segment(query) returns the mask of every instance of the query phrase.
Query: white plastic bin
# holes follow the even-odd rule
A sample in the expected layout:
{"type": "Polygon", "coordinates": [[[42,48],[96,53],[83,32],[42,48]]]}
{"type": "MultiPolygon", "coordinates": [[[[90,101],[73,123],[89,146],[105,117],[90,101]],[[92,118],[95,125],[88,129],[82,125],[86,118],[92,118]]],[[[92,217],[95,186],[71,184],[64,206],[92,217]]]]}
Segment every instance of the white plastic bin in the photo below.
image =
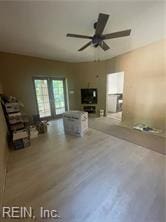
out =
{"type": "Polygon", "coordinates": [[[99,112],[100,117],[104,117],[104,109],[100,109],[100,114],[99,112]]]}

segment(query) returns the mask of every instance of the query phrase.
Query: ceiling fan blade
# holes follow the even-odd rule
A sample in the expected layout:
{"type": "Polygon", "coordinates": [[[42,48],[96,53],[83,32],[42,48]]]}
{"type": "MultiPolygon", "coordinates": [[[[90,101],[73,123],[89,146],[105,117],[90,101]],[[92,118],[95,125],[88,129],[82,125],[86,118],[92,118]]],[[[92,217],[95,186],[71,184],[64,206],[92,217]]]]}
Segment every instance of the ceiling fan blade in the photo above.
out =
{"type": "Polygon", "coordinates": [[[105,51],[111,48],[103,41],[100,43],[100,47],[105,51]]]}
{"type": "Polygon", "coordinates": [[[91,45],[92,41],[89,42],[79,49],[78,51],[82,51],[83,50],[89,46],[91,45]]]}
{"type": "Polygon", "coordinates": [[[100,13],[98,19],[96,28],[95,35],[96,35],[98,36],[102,34],[106,25],[107,21],[109,17],[109,15],[100,13]]]}
{"type": "Polygon", "coordinates": [[[129,36],[131,32],[131,29],[127,30],[126,30],[112,33],[103,35],[102,38],[105,39],[109,39],[122,37],[129,36]]]}
{"type": "Polygon", "coordinates": [[[69,33],[65,36],[69,37],[80,38],[88,39],[92,39],[92,37],[90,36],[81,35],[77,34],[71,34],[69,33]]]}

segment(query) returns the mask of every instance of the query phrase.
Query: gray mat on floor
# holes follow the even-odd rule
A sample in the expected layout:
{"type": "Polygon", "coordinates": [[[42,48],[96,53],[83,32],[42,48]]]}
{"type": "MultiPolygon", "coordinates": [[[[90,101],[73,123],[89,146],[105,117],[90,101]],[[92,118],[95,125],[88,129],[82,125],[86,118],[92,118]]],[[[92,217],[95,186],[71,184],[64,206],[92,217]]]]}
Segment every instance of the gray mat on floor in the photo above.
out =
{"type": "Polygon", "coordinates": [[[119,138],[122,139],[126,140],[133,143],[147,148],[162,154],[166,154],[166,138],[159,136],[143,132],[140,132],[136,130],[132,129],[131,129],[117,125],[112,125],[103,121],[100,119],[90,119],[89,122],[89,127],[103,132],[119,138]]]}

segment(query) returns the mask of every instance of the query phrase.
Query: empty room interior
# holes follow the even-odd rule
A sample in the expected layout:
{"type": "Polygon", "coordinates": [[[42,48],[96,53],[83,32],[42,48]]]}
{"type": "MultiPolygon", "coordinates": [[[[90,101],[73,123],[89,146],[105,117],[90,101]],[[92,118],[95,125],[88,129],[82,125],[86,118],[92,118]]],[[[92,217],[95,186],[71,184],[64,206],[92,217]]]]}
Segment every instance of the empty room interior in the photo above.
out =
{"type": "Polygon", "coordinates": [[[166,222],[166,167],[165,163],[166,145],[166,1],[108,1],[102,0],[40,1],[17,1],[0,1],[0,221],[26,221],[49,222],[53,221],[72,222],[166,222]]]}

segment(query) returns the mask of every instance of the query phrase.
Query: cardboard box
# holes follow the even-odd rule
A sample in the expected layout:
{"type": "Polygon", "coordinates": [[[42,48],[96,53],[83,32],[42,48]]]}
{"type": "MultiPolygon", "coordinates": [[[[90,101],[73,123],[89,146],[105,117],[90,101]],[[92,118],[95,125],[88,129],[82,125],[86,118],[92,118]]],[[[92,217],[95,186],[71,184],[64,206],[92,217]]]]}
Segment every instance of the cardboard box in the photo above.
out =
{"type": "Polygon", "coordinates": [[[10,130],[14,131],[19,130],[25,128],[25,127],[24,123],[18,123],[10,125],[10,130]]]}
{"type": "Polygon", "coordinates": [[[39,133],[36,128],[37,127],[31,127],[30,130],[30,139],[37,138],[39,133]]]}
{"type": "Polygon", "coordinates": [[[25,129],[23,130],[19,130],[15,132],[13,132],[13,145],[15,149],[20,149],[30,146],[30,140],[28,131],[25,129]]]}
{"type": "Polygon", "coordinates": [[[65,112],[63,115],[63,119],[64,129],[67,134],[69,134],[79,136],[83,136],[88,129],[88,114],[87,112],[77,111],[68,111],[70,112],[65,112]]]}
{"type": "Polygon", "coordinates": [[[24,129],[23,130],[19,130],[15,132],[13,132],[13,141],[21,139],[26,138],[29,136],[28,133],[28,131],[24,129]]]}
{"type": "Polygon", "coordinates": [[[17,102],[13,103],[15,102],[11,103],[7,103],[5,104],[6,112],[9,113],[20,112],[20,107],[18,103],[17,102]]]}
{"type": "Polygon", "coordinates": [[[30,140],[28,137],[26,138],[15,140],[13,142],[14,149],[21,149],[27,147],[31,146],[30,145],[30,140]]]}
{"type": "Polygon", "coordinates": [[[13,113],[8,115],[9,121],[10,124],[14,124],[18,123],[23,122],[22,114],[20,112],[18,113],[13,113]]]}

